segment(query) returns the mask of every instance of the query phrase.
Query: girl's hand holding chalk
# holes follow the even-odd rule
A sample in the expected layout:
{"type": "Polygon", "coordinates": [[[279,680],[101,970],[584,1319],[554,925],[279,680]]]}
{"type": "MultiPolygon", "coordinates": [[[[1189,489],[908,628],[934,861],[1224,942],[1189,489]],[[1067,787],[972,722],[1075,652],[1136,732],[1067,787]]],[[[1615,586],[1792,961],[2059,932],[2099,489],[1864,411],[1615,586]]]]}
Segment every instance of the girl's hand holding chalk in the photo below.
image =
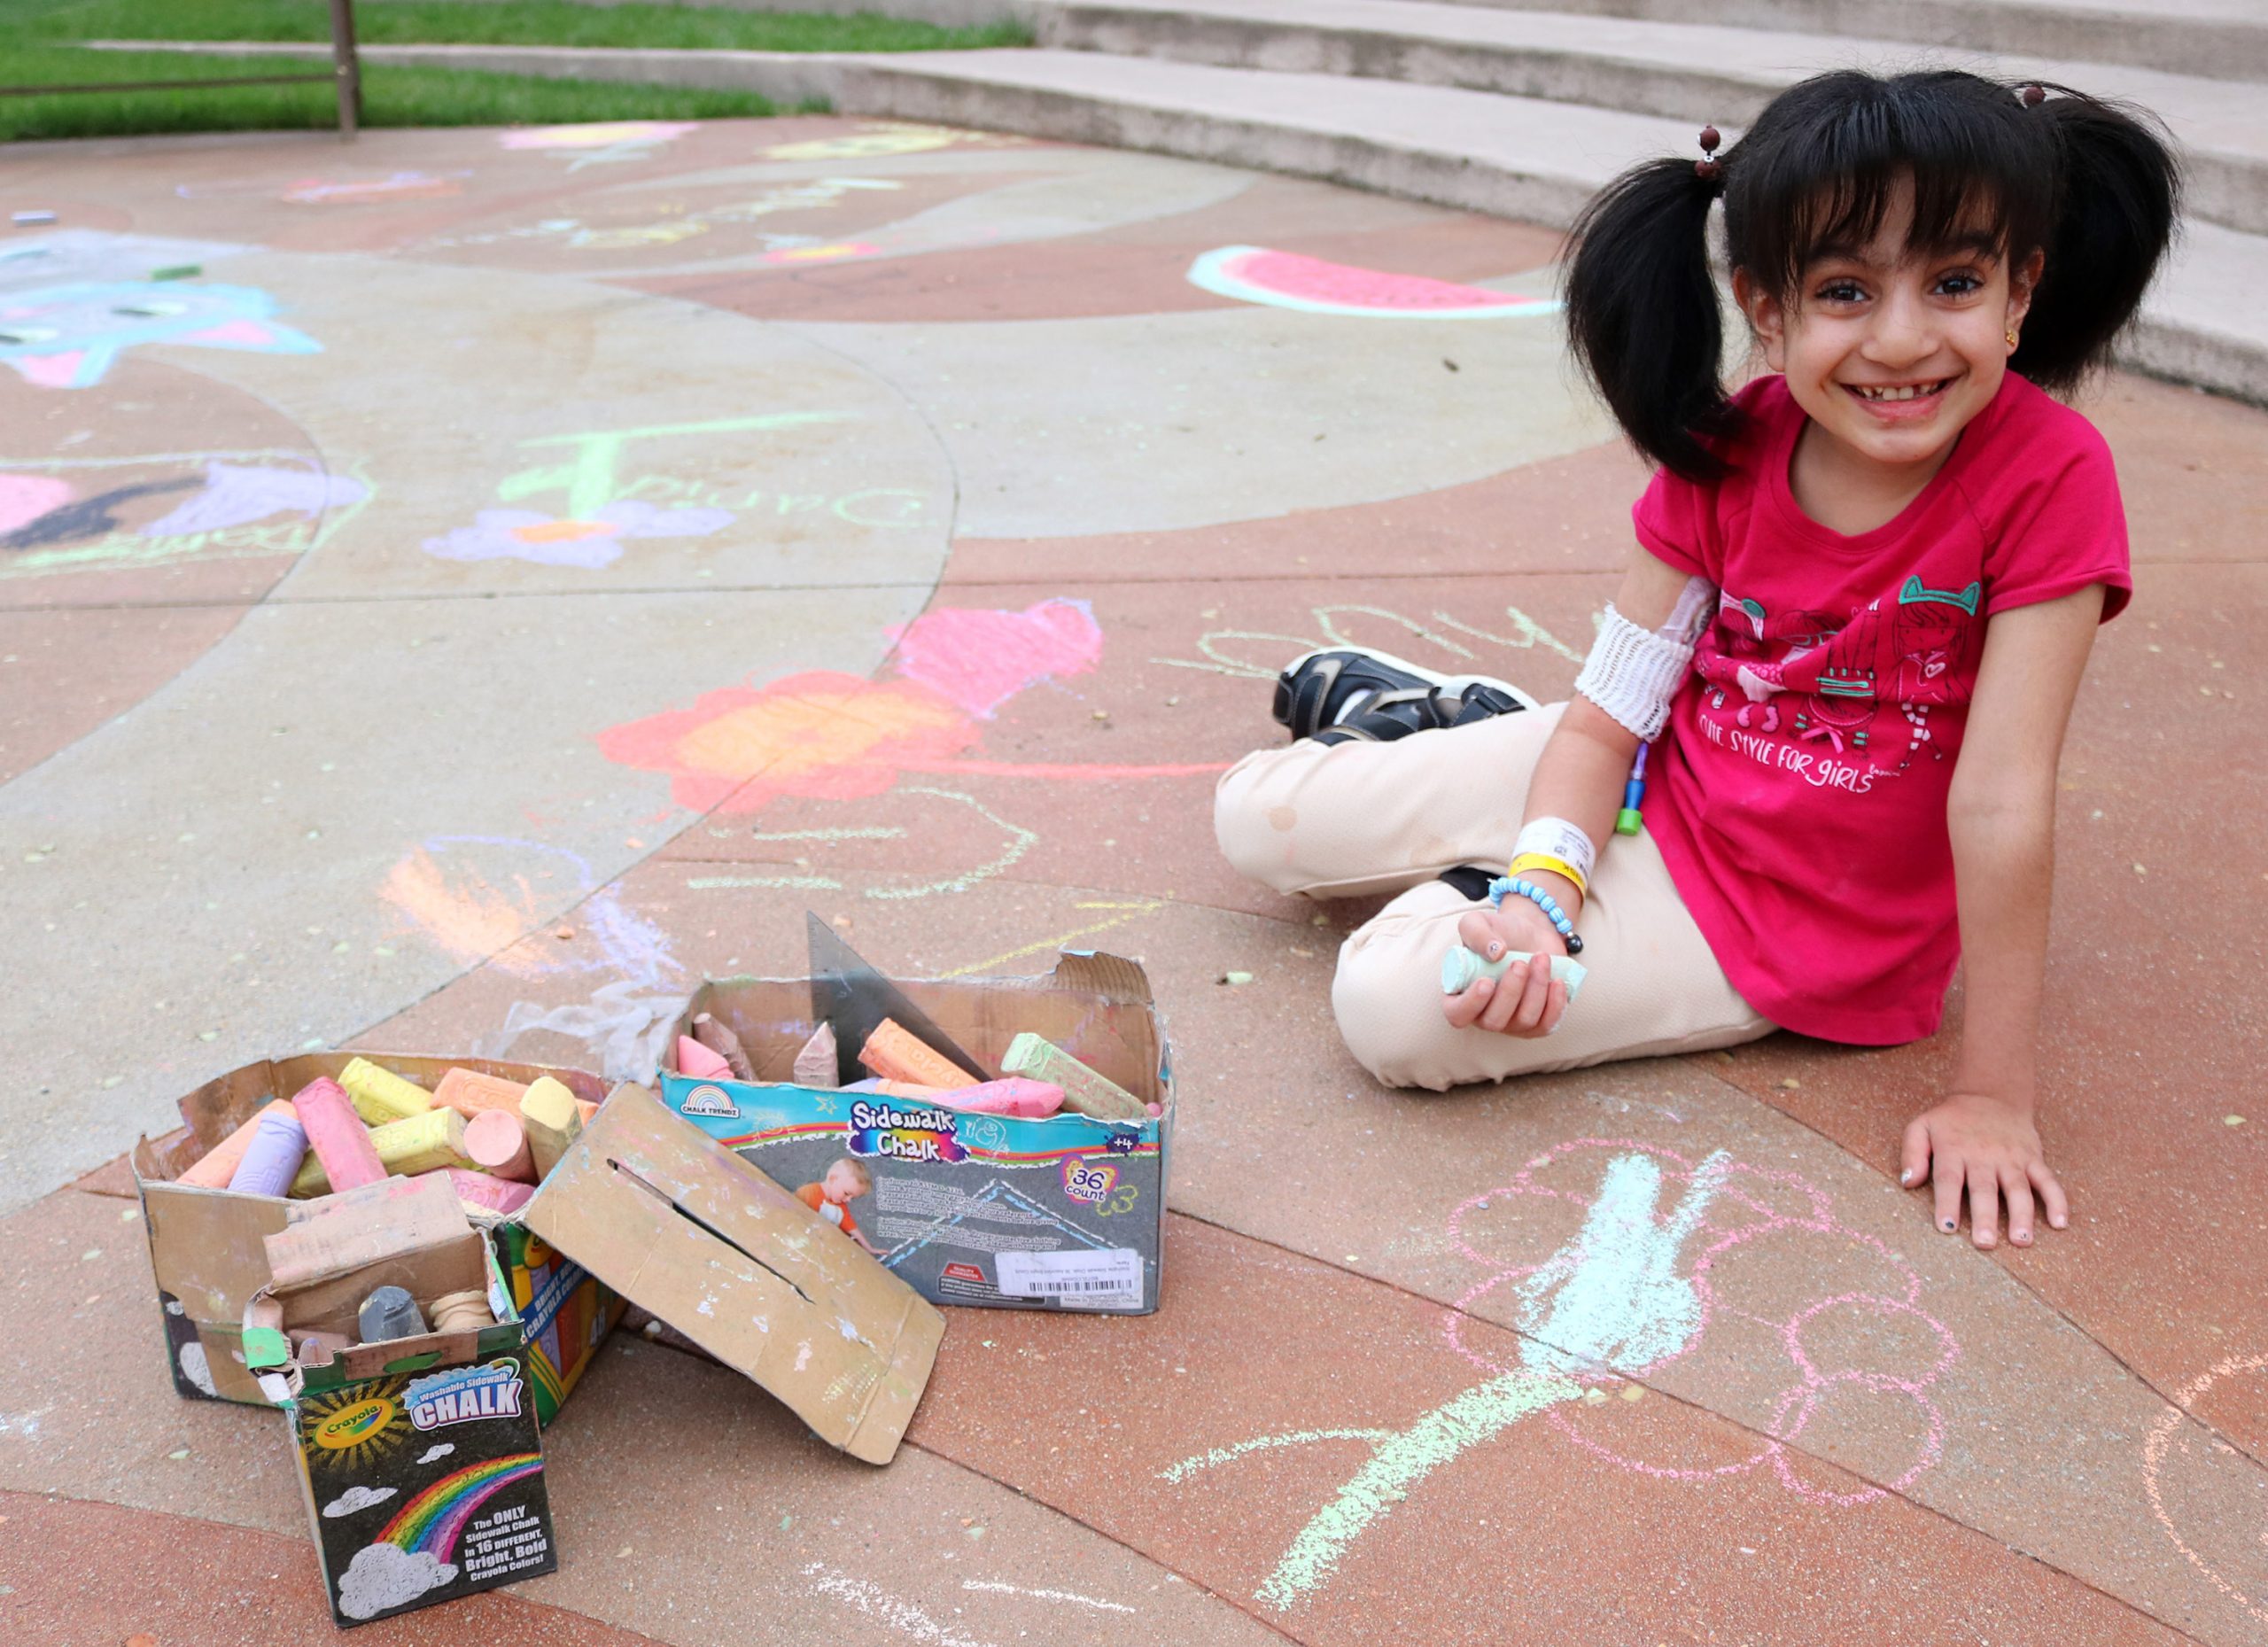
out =
{"type": "Polygon", "coordinates": [[[1557,1028],[1571,998],[1570,983],[1555,977],[1550,960],[1566,961],[1564,943],[1540,910],[1524,899],[1496,911],[1480,907],[1462,917],[1458,937],[1483,963],[1492,964],[1524,952],[1529,960],[1511,959],[1498,978],[1480,975],[1458,994],[1445,994],[1443,1011],[1453,1028],[1478,1028],[1530,1038],[1548,1034],[1557,1028]]]}

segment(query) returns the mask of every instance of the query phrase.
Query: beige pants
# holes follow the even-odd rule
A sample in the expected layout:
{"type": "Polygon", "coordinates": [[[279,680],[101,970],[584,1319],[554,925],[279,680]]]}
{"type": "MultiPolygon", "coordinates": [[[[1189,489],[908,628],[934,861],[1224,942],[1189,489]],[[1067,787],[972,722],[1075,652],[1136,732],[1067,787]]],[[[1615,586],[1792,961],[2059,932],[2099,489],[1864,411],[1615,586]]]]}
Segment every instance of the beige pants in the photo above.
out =
{"type": "Polygon", "coordinates": [[[1355,1057],[1386,1084],[1434,1089],[1646,1055],[1705,1050],[1756,1039],[1774,1028],[1736,993],[1683,905],[1651,835],[1613,836],[1604,848],[1578,925],[1588,977],[1554,1034],[1533,1038],[1449,1026],[1443,1016],[1440,965],[1472,903],[1437,875],[1456,866],[1501,866],[1510,858],[1534,765],[1564,705],[1381,742],[1300,743],[1254,752],[1223,774],[1216,791],[1216,833],[1226,858],[1243,874],[1282,893],[1318,898],[1400,893],[1341,946],[1333,988],[1333,1012],[1355,1057]]]}

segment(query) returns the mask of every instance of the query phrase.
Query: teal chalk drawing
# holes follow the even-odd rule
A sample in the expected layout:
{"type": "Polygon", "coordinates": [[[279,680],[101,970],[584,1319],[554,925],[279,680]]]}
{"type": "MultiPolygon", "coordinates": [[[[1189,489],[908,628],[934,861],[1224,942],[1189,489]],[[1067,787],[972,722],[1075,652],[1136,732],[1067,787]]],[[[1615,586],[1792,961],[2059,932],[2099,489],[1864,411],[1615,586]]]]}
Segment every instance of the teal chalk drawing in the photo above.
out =
{"type": "Polygon", "coordinates": [[[1582,1396],[1588,1378],[1638,1372],[1683,1351],[1701,1330],[1704,1305],[1690,1280],[1677,1272],[1678,1255],[1732,1172],[1732,1159],[1720,1149],[1697,1165],[1678,1205],[1661,1216],[1662,1169],[1651,1157],[1633,1152],[1610,1160],[1580,1232],[1526,1278],[1518,1288],[1521,1364],[1460,1394],[1402,1431],[1309,1430],[1245,1441],[1185,1459],[1161,1473],[1177,1484],[1198,1471],[1267,1449],[1337,1440],[1372,1439],[1372,1456],[1301,1531],[1256,1595],[1265,1604],[1287,1612],[1326,1582],[1359,1537],[1435,1472],[1532,1414],[1582,1396]]]}
{"type": "Polygon", "coordinates": [[[557,491],[565,493],[564,517],[577,520],[588,519],[620,493],[617,467],[625,447],[633,442],[654,439],[742,433],[848,420],[850,413],[791,412],[538,438],[518,443],[527,449],[567,446],[573,454],[565,463],[532,468],[506,478],[497,487],[497,496],[508,504],[537,493],[557,491]]]}

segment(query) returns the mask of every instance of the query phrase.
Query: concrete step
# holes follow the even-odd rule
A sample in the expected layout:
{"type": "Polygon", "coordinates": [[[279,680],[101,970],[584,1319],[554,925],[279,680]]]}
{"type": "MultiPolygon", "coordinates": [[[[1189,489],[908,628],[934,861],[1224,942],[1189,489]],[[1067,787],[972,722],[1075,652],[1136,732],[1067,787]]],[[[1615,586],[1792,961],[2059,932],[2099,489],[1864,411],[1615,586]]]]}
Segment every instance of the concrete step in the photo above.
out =
{"type": "Polygon", "coordinates": [[[1336,74],[1443,85],[1728,125],[1747,122],[1783,88],[1830,67],[1898,68],[1949,63],[2009,79],[2055,82],[2137,103],[2163,117],[2190,157],[2191,209],[2198,215],[2255,233],[2268,229],[2268,86],[2117,65],[2091,64],[1705,25],[1664,23],[1565,12],[1516,12],[1433,0],[1046,0],[1033,14],[1042,46],[1280,72],[1336,74]]]}
{"type": "MultiPolygon", "coordinates": [[[[1871,39],[2073,61],[2125,64],[2207,77],[2268,82],[2268,8],[2253,0],[1711,0],[1707,18],[1714,25],[1871,39]]],[[[1517,11],[1581,12],[1601,16],[1674,22],[1693,20],[1699,10],[1690,0],[1464,0],[1467,4],[1517,11]]]]}
{"type": "MultiPolygon", "coordinates": [[[[1045,49],[858,55],[422,46],[369,48],[370,60],[649,83],[741,87],[785,102],[823,96],[843,113],[928,121],[1148,151],[1305,176],[1562,228],[1602,183],[1638,159],[1691,150],[1693,122],[1456,88],[1311,74],[1279,73],[1045,49]]],[[[2256,299],[2268,286],[2268,237],[2197,221],[2149,299],[2124,356],[2139,369],[2268,405],[2268,312],[2256,299]]],[[[115,47],[243,53],[234,43],[120,43],[115,47]]],[[[327,47],[282,47],[269,51],[314,56],[327,47]]]]}

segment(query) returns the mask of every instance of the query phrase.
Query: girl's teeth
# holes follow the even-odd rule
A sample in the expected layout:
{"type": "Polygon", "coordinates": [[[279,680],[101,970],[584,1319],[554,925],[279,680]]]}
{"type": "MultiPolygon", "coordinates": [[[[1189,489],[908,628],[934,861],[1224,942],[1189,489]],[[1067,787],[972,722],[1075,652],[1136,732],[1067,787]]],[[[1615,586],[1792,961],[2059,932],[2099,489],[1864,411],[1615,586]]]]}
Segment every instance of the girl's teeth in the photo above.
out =
{"type": "Polygon", "coordinates": [[[1910,385],[1887,388],[1861,388],[1860,392],[1864,398],[1880,401],[1894,401],[1906,400],[1933,392],[1941,385],[1933,385],[1916,386],[1910,385]]]}

